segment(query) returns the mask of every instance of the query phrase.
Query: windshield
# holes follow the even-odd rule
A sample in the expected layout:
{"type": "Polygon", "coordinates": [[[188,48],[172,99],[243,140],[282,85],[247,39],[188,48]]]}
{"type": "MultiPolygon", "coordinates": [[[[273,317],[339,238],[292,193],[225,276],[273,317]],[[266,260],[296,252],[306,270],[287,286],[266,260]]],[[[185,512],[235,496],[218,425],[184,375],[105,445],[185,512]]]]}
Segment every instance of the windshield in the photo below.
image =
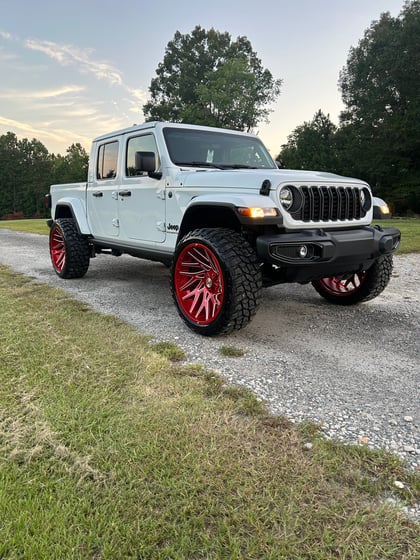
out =
{"type": "Polygon", "coordinates": [[[257,169],[277,168],[270,155],[260,140],[256,137],[213,131],[165,127],[163,131],[170,157],[174,164],[186,166],[215,168],[222,169],[240,169],[244,168],[257,169]]]}

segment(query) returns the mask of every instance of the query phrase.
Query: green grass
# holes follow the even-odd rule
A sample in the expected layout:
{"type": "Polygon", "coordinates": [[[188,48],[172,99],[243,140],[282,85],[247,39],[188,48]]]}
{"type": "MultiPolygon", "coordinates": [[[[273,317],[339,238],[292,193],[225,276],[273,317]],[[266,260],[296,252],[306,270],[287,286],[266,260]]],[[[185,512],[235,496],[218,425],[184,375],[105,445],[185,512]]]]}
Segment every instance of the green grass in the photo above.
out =
{"type": "Polygon", "coordinates": [[[395,227],[401,231],[402,238],[400,247],[397,251],[397,254],[411,253],[414,252],[420,252],[420,219],[408,218],[404,219],[400,219],[385,220],[380,220],[373,222],[383,227],[395,227]]]}
{"type": "Polygon", "coordinates": [[[232,346],[226,345],[222,345],[219,350],[219,351],[223,356],[228,357],[241,357],[245,355],[245,351],[239,348],[232,346]]]}
{"type": "Polygon", "coordinates": [[[418,559],[418,527],[395,509],[381,503],[383,497],[393,495],[404,502],[420,499],[419,478],[394,457],[362,447],[348,447],[324,440],[313,425],[297,426],[266,413],[262,404],[248,391],[227,385],[217,374],[173,360],[173,348],[166,344],[151,348],[150,341],[119,320],[98,314],[63,293],[0,267],[0,558],[15,559],[53,558],[92,559],[134,558],[147,560],[188,559],[312,559],[418,559]],[[405,489],[395,489],[394,480],[404,481],[405,489]]]}
{"type": "MultiPolygon", "coordinates": [[[[378,224],[382,227],[395,227],[401,231],[402,235],[402,241],[397,253],[401,254],[415,252],[420,252],[420,219],[410,219],[405,219],[379,220],[372,222],[378,224]]],[[[0,227],[19,231],[43,234],[48,234],[49,230],[45,220],[31,220],[20,220],[0,221],[0,227]]]]}
{"type": "Polygon", "coordinates": [[[0,220],[0,228],[10,229],[16,231],[20,231],[28,233],[45,234],[49,234],[49,228],[46,219],[24,219],[20,220],[0,220]]]}

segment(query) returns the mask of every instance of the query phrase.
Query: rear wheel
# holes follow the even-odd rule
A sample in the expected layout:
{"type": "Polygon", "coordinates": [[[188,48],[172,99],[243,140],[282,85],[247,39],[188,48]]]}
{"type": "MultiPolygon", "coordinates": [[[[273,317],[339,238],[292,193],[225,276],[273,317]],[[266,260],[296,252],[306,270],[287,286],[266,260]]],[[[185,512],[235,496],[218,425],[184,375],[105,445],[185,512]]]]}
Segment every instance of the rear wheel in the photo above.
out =
{"type": "Polygon", "coordinates": [[[88,241],[80,235],[73,219],[69,218],[60,218],[55,221],[50,231],[49,242],[51,259],[55,272],[59,277],[68,279],[73,278],[79,278],[85,275],[88,269],[90,260],[90,254],[88,241]]]}
{"type": "Polygon", "coordinates": [[[312,282],[313,285],[317,292],[328,301],[335,304],[344,305],[351,305],[370,300],[379,295],[386,287],[392,275],[393,263],[392,255],[387,255],[376,260],[368,270],[347,275],[323,278],[312,282]]]}
{"type": "Polygon", "coordinates": [[[181,240],[175,253],[172,269],[172,292],[179,314],[188,326],[193,330],[207,336],[230,332],[244,327],[254,316],[260,300],[262,285],[261,271],[254,252],[250,245],[238,234],[228,229],[201,229],[192,231],[181,240]]]}

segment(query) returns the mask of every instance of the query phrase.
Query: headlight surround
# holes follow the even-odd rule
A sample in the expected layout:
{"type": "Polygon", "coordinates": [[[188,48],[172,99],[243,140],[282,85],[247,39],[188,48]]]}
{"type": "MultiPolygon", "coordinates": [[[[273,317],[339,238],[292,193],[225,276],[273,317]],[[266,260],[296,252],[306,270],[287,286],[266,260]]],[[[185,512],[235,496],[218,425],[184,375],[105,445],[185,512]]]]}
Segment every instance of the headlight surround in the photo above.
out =
{"type": "Polygon", "coordinates": [[[367,213],[370,209],[372,205],[372,198],[370,192],[367,188],[363,188],[360,192],[360,201],[362,209],[367,213]]]}
{"type": "Polygon", "coordinates": [[[282,187],[279,194],[280,202],[282,206],[285,210],[289,210],[292,207],[294,200],[293,192],[291,188],[287,186],[283,186],[285,187],[282,187]]]}
{"type": "Polygon", "coordinates": [[[303,203],[302,193],[295,186],[291,185],[285,185],[280,188],[278,193],[280,205],[284,210],[291,214],[292,214],[300,210],[303,203]]]}

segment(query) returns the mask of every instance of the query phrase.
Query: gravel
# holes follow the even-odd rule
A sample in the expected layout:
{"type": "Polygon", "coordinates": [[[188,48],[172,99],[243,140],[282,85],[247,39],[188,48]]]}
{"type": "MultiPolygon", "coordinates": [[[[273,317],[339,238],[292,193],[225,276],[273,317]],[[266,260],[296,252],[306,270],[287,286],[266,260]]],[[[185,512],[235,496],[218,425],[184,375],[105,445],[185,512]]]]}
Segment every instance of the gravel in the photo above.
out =
{"type": "Polygon", "coordinates": [[[0,229],[0,261],[15,270],[62,289],[101,312],[114,315],[132,324],[142,333],[148,333],[158,340],[174,341],[185,350],[189,363],[199,363],[218,372],[231,382],[248,387],[264,400],[273,413],[285,415],[293,421],[311,420],[320,424],[325,435],[345,442],[390,450],[408,461],[410,469],[420,468],[419,413],[419,379],[420,267],[418,254],[396,256],[393,278],[384,293],[373,301],[356,307],[345,308],[330,305],[317,295],[311,286],[283,285],[265,289],[263,301],[253,322],[243,330],[225,337],[207,338],[192,333],[179,318],[172,302],[169,285],[169,270],[162,265],[125,256],[114,258],[102,255],[92,260],[89,271],[83,279],[63,281],[54,274],[50,263],[47,237],[0,229]],[[222,356],[220,348],[227,345],[242,349],[245,356],[233,358],[222,356]]]}

